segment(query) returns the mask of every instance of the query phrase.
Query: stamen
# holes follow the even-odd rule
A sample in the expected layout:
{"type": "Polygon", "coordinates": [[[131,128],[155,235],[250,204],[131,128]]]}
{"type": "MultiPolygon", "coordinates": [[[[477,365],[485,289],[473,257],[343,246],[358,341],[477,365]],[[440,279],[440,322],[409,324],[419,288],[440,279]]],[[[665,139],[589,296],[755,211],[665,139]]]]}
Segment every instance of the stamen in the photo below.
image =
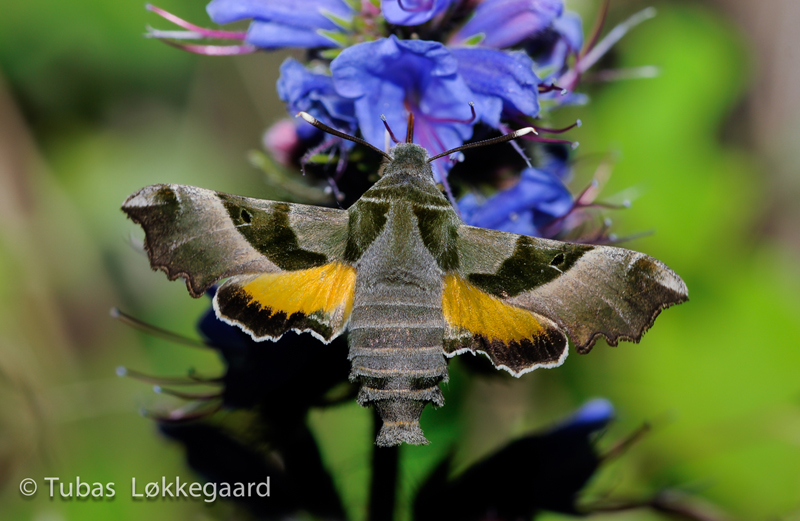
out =
{"type": "Polygon", "coordinates": [[[657,13],[656,9],[652,7],[648,7],[636,13],[615,27],[595,46],[582,57],[578,59],[572,68],[559,78],[559,83],[563,85],[567,85],[570,90],[574,88],[582,74],[598,61],[601,57],[629,31],[639,24],[654,17],[657,13]]]}
{"type": "Polygon", "coordinates": [[[585,206],[593,202],[595,197],[597,196],[597,189],[599,188],[600,184],[597,179],[593,179],[589,185],[575,198],[575,205],[585,206]]]}
{"type": "Polygon", "coordinates": [[[329,176],[328,179],[329,185],[331,189],[331,193],[332,193],[337,204],[344,200],[345,196],[341,193],[335,180],[335,179],[329,176]]]}
{"type": "Polygon", "coordinates": [[[163,415],[144,409],[140,411],[142,416],[164,423],[169,423],[173,424],[184,423],[205,418],[210,416],[222,409],[223,405],[222,399],[208,408],[197,410],[186,410],[196,406],[196,402],[192,402],[185,407],[174,410],[167,415],[163,415]]]}
{"type": "Polygon", "coordinates": [[[404,5],[402,0],[398,0],[398,4],[403,11],[410,12],[420,12],[430,10],[433,6],[434,0],[429,0],[420,6],[415,8],[407,7],[404,5]]]}
{"type": "Polygon", "coordinates": [[[159,385],[155,385],[152,390],[158,394],[163,394],[187,400],[207,401],[223,397],[223,392],[215,393],[188,393],[166,388],[159,385]]]}
{"type": "Polygon", "coordinates": [[[201,376],[197,374],[195,368],[190,368],[188,372],[188,377],[194,381],[202,383],[213,384],[222,384],[224,380],[224,376],[217,377],[211,378],[212,377],[201,376]]]}
{"type": "Polygon", "coordinates": [[[191,347],[207,349],[212,348],[218,348],[213,344],[186,337],[170,331],[147,323],[133,317],[123,312],[117,308],[111,308],[110,313],[111,317],[133,328],[163,339],[191,347]]]}
{"type": "Polygon", "coordinates": [[[602,70],[584,77],[584,82],[606,82],[636,79],[648,79],[657,77],[661,74],[659,67],[650,65],[651,66],[633,67],[627,68],[602,70]]]}
{"type": "Polygon", "coordinates": [[[582,126],[582,122],[579,118],[576,122],[566,127],[559,129],[548,128],[536,126],[537,131],[547,133],[556,134],[560,134],[568,131],[573,128],[582,126]]]}
{"type": "Polygon", "coordinates": [[[399,144],[399,140],[396,138],[391,129],[384,114],[380,114],[382,115],[380,117],[390,137],[395,144],[399,144]]]}
{"type": "Polygon", "coordinates": [[[209,385],[222,385],[222,378],[216,379],[202,379],[199,377],[193,377],[191,374],[187,377],[159,377],[143,373],[121,366],[116,369],[116,374],[120,377],[127,377],[139,381],[156,385],[173,385],[186,386],[209,385]]]}
{"type": "Polygon", "coordinates": [[[641,23],[656,16],[657,12],[654,7],[648,7],[636,13],[615,27],[593,48],[575,65],[579,73],[583,73],[590,67],[595,64],[598,60],[630,30],[641,23]]]}
{"type": "MultiPolygon", "coordinates": [[[[599,184],[597,180],[593,179],[589,185],[576,197],[575,197],[571,206],[567,212],[542,226],[540,231],[543,233],[543,236],[549,237],[551,232],[558,229],[566,220],[572,216],[579,210],[587,207],[594,199],[599,184]]],[[[594,242],[595,239],[592,239],[587,242],[594,242]]]]}
{"type": "Polygon", "coordinates": [[[310,163],[312,158],[316,155],[321,153],[329,148],[334,146],[337,140],[336,137],[332,137],[325,140],[321,143],[313,148],[309,149],[303,156],[300,160],[301,172],[305,177],[305,169],[306,165],[310,163]]]}
{"type": "Polygon", "coordinates": [[[381,150],[364,140],[337,130],[319,121],[308,113],[300,111],[295,117],[300,117],[309,123],[323,131],[338,137],[366,146],[371,149],[384,156],[386,159],[391,160],[392,158],[389,154],[381,150]]]}
{"type": "MultiPolygon", "coordinates": [[[[151,4],[146,4],[145,8],[180,27],[181,27],[199,35],[199,37],[208,38],[238,40],[243,41],[246,36],[246,32],[216,30],[200,27],[182,19],[173,14],[151,4]]],[[[174,36],[163,36],[169,38],[177,38],[174,36]]],[[[152,31],[155,33],[161,31],[152,31]]]]}
{"type": "Polygon", "coordinates": [[[414,127],[414,116],[413,112],[409,111],[408,116],[407,130],[406,143],[413,143],[414,127]]]}
{"type": "Polygon", "coordinates": [[[610,0],[605,0],[601,6],[589,39],[581,50],[578,55],[578,60],[581,60],[589,51],[593,49],[598,39],[606,20],[610,4],[610,0]]]}
{"type": "Polygon", "coordinates": [[[579,143],[567,140],[554,138],[547,138],[536,136],[525,136],[524,140],[525,139],[529,141],[556,144],[565,144],[570,145],[573,150],[578,147],[579,143]]]}
{"type": "Polygon", "coordinates": [[[173,47],[195,54],[210,56],[234,56],[238,55],[251,54],[259,50],[256,46],[249,44],[222,46],[224,45],[205,45],[183,44],[178,43],[167,40],[160,40],[173,47]]]}
{"type": "Polygon", "coordinates": [[[474,102],[468,102],[471,110],[471,116],[469,119],[463,120],[452,118],[439,118],[429,115],[424,115],[426,120],[435,122],[440,123],[449,123],[468,124],[473,123],[476,119],[476,112],[474,106],[474,102]]]}
{"type": "Polygon", "coordinates": [[[600,203],[596,202],[585,204],[579,204],[580,207],[585,208],[592,208],[605,209],[618,210],[630,208],[631,205],[629,201],[625,201],[621,204],[605,203],[600,203]]]}
{"type": "Polygon", "coordinates": [[[347,166],[349,157],[349,153],[347,149],[343,147],[339,147],[339,159],[334,177],[334,181],[338,181],[343,174],[347,166]]]}
{"type": "Polygon", "coordinates": [[[201,39],[205,37],[199,33],[191,31],[173,31],[157,30],[147,25],[147,31],[144,36],[148,38],[163,39],[192,40],[201,39]]]}

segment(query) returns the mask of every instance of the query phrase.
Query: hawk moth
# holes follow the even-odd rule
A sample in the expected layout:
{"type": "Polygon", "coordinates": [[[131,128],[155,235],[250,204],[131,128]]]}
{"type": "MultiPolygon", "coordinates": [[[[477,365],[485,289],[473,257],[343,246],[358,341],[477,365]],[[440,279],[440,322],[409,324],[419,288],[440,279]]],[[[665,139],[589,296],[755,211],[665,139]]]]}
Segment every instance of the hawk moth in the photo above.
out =
{"type": "MultiPolygon", "coordinates": [[[[687,300],[687,289],[680,277],[658,260],[641,253],[615,247],[568,243],[467,226],[437,187],[430,165],[432,159],[424,148],[411,142],[410,137],[384,154],[383,176],[347,210],[254,199],[183,185],[150,185],[131,195],[121,208],[145,230],[145,247],[153,268],[165,271],[170,281],[182,276],[192,297],[199,297],[215,282],[225,278],[212,302],[218,318],[249,333],[256,340],[276,340],[289,330],[308,332],[325,343],[348,330],[352,380],[360,382],[359,404],[374,406],[384,422],[375,443],[384,446],[427,443],[418,422],[426,404],[444,405],[439,383],[447,380],[447,358],[466,352],[486,354],[495,366],[518,376],[537,368],[559,366],[568,354],[568,336],[579,353],[587,353],[601,335],[612,346],[623,340],[638,342],[662,309],[687,300]]],[[[338,136],[369,144],[326,127],[303,112],[305,120],[338,136]]],[[[493,141],[512,139],[528,130],[523,130],[493,141]]]]}

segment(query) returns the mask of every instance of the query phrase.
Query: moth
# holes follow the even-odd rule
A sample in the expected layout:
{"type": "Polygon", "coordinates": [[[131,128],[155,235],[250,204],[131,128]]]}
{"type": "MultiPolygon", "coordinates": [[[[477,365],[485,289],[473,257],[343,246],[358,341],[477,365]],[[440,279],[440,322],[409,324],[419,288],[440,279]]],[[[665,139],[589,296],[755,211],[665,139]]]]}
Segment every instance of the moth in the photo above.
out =
{"type": "MultiPolygon", "coordinates": [[[[622,340],[637,342],[663,309],[688,299],[683,280],[660,261],[641,253],[615,247],[567,243],[465,225],[435,182],[429,162],[475,143],[432,157],[409,137],[386,152],[328,127],[303,112],[302,118],[329,133],[367,145],[384,156],[383,176],[347,210],[246,198],[189,186],[163,184],[145,187],[126,199],[121,209],[145,230],[145,246],[152,268],[164,270],[171,281],[182,276],[192,297],[199,297],[216,282],[225,278],[212,302],[218,318],[249,333],[255,341],[276,340],[289,330],[308,332],[325,343],[348,331],[351,380],[361,383],[357,401],[363,406],[373,405],[384,421],[375,442],[380,446],[428,443],[418,422],[426,404],[444,405],[440,383],[448,380],[447,359],[466,352],[485,354],[495,366],[517,376],[539,368],[560,366],[568,355],[568,336],[579,353],[587,353],[602,335],[611,346],[622,340]]],[[[480,144],[498,143],[532,131],[530,127],[480,144]]]]}

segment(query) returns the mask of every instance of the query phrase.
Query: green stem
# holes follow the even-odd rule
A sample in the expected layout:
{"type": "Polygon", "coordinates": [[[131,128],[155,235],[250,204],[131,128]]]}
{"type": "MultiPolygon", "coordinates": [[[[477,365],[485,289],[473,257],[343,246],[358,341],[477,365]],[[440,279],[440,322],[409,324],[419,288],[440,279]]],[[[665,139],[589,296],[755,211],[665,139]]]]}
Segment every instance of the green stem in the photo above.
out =
{"type": "MultiPolygon", "coordinates": [[[[372,521],[392,521],[395,508],[398,469],[399,447],[380,447],[374,444],[372,463],[372,476],[370,488],[370,497],[367,520],[372,521]]],[[[378,413],[374,411],[374,433],[376,438],[383,423],[378,413]]]]}

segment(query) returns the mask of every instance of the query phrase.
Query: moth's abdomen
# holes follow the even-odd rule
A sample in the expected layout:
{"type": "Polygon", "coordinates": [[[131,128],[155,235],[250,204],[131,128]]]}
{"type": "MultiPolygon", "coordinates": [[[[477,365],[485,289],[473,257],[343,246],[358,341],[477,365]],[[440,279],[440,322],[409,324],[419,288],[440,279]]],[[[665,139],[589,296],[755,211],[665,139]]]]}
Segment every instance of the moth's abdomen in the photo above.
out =
{"type": "Polygon", "coordinates": [[[351,317],[349,342],[352,365],[351,380],[359,380],[361,384],[358,401],[363,406],[374,405],[384,422],[376,442],[380,446],[390,446],[405,442],[411,444],[428,444],[420,428],[419,421],[422,411],[428,402],[440,407],[444,402],[439,383],[447,378],[447,368],[443,350],[444,323],[441,306],[420,304],[401,300],[391,303],[356,303],[351,317]]]}

